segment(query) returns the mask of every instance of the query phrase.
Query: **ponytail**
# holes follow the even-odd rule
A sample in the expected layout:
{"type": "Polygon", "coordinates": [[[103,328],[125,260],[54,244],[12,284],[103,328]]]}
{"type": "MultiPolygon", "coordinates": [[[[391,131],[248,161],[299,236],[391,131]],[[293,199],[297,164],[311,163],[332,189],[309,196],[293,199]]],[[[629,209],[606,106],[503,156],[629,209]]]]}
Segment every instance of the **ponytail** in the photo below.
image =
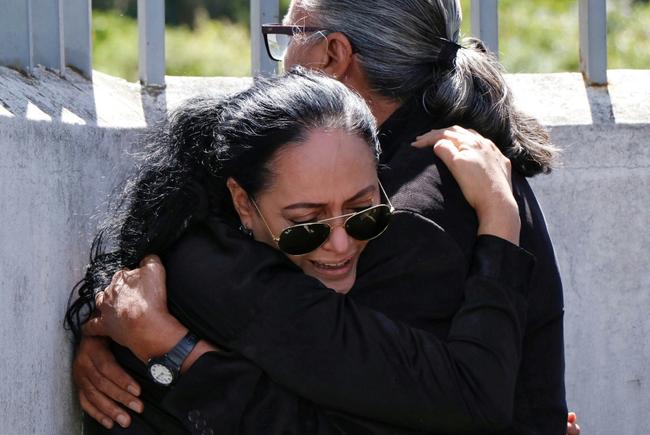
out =
{"type": "Polygon", "coordinates": [[[300,5],[309,15],[314,25],[327,29],[335,29],[345,34],[357,51],[356,56],[367,78],[371,90],[381,96],[403,103],[413,98],[422,99],[425,108],[440,126],[457,124],[474,129],[494,141],[511,160],[515,169],[526,176],[550,172],[557,150],[550,142],[549,136],[538,122],[515,109],[498,61],[487,53],[482,43],[476,39],[467,39],[460,50],[457,45],[461,20],[461,9],[459,0],[301,0],[300,5]]]}
{"type": "Polygon", "coordinates": [[[459,124],[467,128],[473,128],[493,141],[512,162],[514,169],[526,176],[550,172],[558,150],[550,143],[550,137],[546,131],[535,119],[520,112],[514,107],[513,99],[504,77],[502,67],[493,55],[488,52],[480,40],[468,37],[463,43],[463,48],[456,50],[452,68],[436,68],[433,82],[423,93],[423,104],[426,110],[437,113],[442,125],[459,124]]]}

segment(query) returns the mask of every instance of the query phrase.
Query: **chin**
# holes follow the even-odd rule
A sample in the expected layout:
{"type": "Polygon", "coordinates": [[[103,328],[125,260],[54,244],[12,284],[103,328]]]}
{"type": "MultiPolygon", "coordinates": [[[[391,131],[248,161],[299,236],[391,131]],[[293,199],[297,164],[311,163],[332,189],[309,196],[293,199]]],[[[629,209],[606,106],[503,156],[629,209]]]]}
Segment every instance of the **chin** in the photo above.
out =
{"type": "Polygon", "coordinates": [[[345,294],[349,292],[353,286],[355,281],[355,277],[351,277],[353,278],[349,280],[351,282],[333,282],[329,283],[324,281],[322,281],[324,285],[338,293],[343,294],[345,294]]]}

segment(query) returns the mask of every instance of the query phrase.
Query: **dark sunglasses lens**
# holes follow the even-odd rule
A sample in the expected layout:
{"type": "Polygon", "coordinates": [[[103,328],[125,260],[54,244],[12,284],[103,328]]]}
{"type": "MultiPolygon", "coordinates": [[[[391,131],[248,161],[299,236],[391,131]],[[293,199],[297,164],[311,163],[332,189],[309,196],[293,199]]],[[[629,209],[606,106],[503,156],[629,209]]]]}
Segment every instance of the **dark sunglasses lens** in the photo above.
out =
{"type": "Polygon", "coordinates": [[[278,245],[279,249],[289,255],[303,255],[316,249],[324,243],[329,236],[330,231],[330,227],[325,224],[314,223],[314,224],[296,226],[285,229],[281,234],[279,238],[278,245]]]}
{"type": "Polygon", "coordinates": [[[392,214],[388,205],[379,205],[357,214],[349,218],[346,223],[346,230],[350,236],[358,240],[370,240],[380,235],[388,226],[390,222],[392,214]]]}

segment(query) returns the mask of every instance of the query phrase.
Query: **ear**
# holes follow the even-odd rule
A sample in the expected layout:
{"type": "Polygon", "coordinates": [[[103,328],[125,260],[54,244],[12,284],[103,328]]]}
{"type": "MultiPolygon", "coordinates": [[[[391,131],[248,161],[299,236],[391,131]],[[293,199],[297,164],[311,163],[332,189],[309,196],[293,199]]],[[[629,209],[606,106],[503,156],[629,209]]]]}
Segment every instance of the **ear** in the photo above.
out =
{"type": "Polygon", "coordinates": [[[322,70],[329,75],[340,80],[346,76],[351,68],[354,52],[351,44],[347,36],[340,32],[334,32],[327,35],[328,46],[327,49],[326,58],[322,70]]]}
{"type": "Polygon", "coordinates": [[[230,176],[227,180],[227,187],[230,192],[235,210],[239,216],[241,223],[247,228],[252,228],[253,224],[253,211],[249,196],[245,190],[230,176]]]}

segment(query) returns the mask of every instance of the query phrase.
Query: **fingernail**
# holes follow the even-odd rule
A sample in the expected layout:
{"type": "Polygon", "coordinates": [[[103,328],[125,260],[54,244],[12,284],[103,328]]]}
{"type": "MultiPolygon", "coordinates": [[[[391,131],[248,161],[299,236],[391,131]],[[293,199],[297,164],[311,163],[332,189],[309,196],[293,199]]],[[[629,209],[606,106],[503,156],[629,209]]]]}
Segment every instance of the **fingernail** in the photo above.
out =
{"type": "Polygon", "coordinates": [[[111,429],[112,427],[112,422],[110,419],[106,418],[105,418],[101,420],[101,424],[108,429],[111,429]]]}
{"type": "Polygon", "coordinates": [[[136,412],[141,413],[142,411],[142,405],[139,403],[135,401],[133,401],[128,404],[129,408],[136,412]]]}
{"type": "Polygon", "coordinates": [[[138,396],[139,396],[140,392],[139,388],[136,386],[131,384],[127,386],[127,391],[133,395],[138,396]]]}
{"type": "Polygon", "coordinates": [[[120,416],[119,414],[116,420],[117,420],[118,424],[124,428],[126,428],[128,425],[128,419],[125,415],[121,414],[120,416]]]}

